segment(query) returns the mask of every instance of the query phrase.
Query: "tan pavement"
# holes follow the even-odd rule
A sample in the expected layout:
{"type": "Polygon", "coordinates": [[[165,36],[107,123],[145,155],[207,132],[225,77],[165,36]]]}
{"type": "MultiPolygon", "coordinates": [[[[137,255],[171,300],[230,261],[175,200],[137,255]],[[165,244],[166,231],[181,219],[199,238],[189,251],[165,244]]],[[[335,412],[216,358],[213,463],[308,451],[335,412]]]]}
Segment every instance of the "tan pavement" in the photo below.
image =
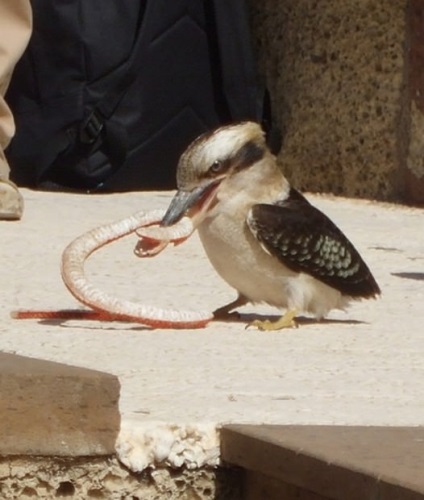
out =
{"type": "MultiPolygon", "coordinates": [[[[424,209],[320,196],[307,196],[311,201],[333,219],[356,246],[372,270],[383,291],[381,299],[353,304],[347,312],[336,311],[324,322],[303,321],[299,329],[268,333],[246,330],[243,323],[212,323],[203,330],[154,330],[132,323],[99,323],[91,321],[63,321],[13,320],[9,312],[18,309],[53,309],[79,307],[62,283],[59,270],[61,252],[72,239],[93,227],[116,220],[142,209],[165,208],[173,193],[140,193],[105,195],[79,195],[22,190],[26,207],[22,222],[0,222],[1,287],[0,292],[0,351],[12,353],[110,372],[118,376],[121,384],[121,433],[116,445],[120,459],[135,471],[155,462],[193,467],[216,462],[219,453],[217,428],[224,423],[326,424],[402,426],[424,425],[424,209]]],[[[130,236],[99,251],[87,262],[87,274],[95,285],[120,297],[158,306],[196,310],[212,310],[234,298],[235,293],[214,273],[196,236],[179,247],[168,249],[160,256],[147,260],[137,259],[132,252],[137,237],[130,236]]],[[[257,313],[277,314],[277,310],[250,306],[242,309],[246,321],[257,313]]]]}

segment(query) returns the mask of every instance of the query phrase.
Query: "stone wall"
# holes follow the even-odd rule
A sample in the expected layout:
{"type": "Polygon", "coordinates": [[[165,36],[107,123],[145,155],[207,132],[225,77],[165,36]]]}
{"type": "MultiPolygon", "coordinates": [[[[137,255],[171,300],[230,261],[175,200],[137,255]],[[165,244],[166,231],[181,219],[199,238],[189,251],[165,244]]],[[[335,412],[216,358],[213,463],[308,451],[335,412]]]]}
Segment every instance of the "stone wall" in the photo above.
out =
{"type": "Polygon", "coordinates": [[[194,470],[162,468],[145,470],[141,473],[133,473],[121,464],[115,456],[93,457],[72,457],[0,456],[0,499],[5,500],[13,499],[26,500],[42,499],[49,500],[57,498],[111,500],[123,499],[144,500],[178,499],[191,500],[241,500],[241,473],[237,470],[220,468],[216,469],[207,469],[203,468],[194,470]]]}
{"type": "Polygon", "coordinates": [[[265,78],[273,100],[275,117],[285,137],[279,160],[287,176],[295,186],[303,190],[318,192],[324,191],[348,196],[400,201],[415,203],[424,202],[424,169],[422,157],[424,152],[424,117],[414,98],[417,94],[411,92],[414,82],[424,90],[424,77],[417,61],[424,51],[419,49],[424,31],[422,0],[393,0],[380,2],[376,0],[264,0],[260,2],[249,0],[253,35],[261,73],[265,78]],[[412,67],[409,61],[415,57],[412,67]]]}

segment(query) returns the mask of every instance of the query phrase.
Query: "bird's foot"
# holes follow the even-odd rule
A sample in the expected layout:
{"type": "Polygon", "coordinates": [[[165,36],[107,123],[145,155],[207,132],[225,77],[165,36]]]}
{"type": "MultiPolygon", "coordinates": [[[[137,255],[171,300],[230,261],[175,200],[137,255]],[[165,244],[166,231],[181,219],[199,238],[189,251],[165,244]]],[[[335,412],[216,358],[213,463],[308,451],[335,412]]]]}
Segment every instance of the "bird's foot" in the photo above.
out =
{"type": "Polygon", "coordinates": [[[297,314],[297,310],[291,310],[286,312],[283,316],[276,321],[264,320],[255,320],[247,325],[246,329],[250,327],[254,327],[261,331],[275,331],[287,328],[297,328],[298,326],[295,320],[297,314]]]}

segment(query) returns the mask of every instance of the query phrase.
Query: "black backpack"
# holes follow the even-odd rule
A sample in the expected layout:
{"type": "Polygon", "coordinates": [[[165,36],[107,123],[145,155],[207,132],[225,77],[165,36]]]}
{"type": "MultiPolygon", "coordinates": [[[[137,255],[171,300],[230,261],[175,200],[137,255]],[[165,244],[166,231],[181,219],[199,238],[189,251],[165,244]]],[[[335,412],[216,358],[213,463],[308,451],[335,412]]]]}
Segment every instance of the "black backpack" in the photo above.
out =
{"type": "Polygon", "coordinates": [[[33,0],[34,31],[27,50],[17,66],[6,98],[15,116],[17,132],[6,153],[11,166],[11,177],[18,185],[51,189],[72,189],[90,191],[118,191],[175,187],[175,171],[178,158],[189,142],[204,131],[229,122],[250,119],[262,122],[269,128],[270,116],[266,94],[258,84],[255,65],[251,50],[247,14],[242,0],[33,0]]]}

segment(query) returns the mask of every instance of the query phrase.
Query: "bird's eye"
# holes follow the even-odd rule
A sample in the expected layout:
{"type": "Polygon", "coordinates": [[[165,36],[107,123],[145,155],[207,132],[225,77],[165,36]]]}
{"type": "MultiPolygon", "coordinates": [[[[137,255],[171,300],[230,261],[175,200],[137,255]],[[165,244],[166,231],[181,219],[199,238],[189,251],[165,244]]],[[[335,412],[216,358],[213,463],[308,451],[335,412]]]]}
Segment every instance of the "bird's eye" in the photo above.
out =
{"type": "Polygon", "coordinates": [[[224,170],[225,166],[225,162],[221,160],[215,160],[209,168],[209,173],[212,174],[217,174],[224,170]]]}

